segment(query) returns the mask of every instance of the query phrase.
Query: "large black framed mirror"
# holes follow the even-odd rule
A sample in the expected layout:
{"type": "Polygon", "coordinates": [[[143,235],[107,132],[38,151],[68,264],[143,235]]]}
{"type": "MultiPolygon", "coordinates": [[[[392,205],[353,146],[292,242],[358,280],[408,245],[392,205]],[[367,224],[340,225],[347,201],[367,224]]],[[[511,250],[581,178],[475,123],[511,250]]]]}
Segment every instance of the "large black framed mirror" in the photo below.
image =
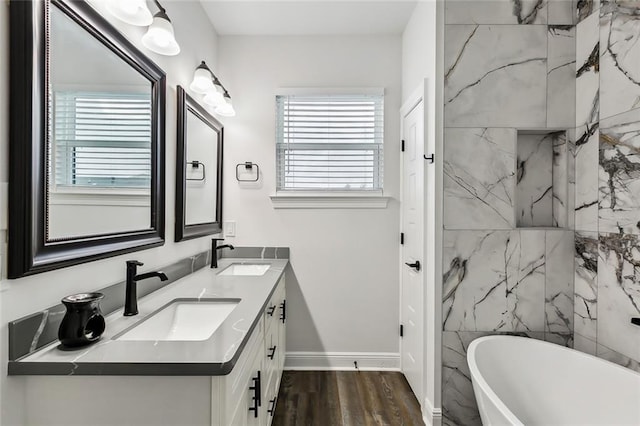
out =
{"type": "Polygon", "coordinates": [[[176,209],[175,242],[218,233],[222,231],[222,185],[223,145],[223,125],[217,120],[203,107],[190,96],[186,92],[182,87],[178,85],[177,90],[178,105],[176,185],[176,209]]]}
{"type": "Polygon", "coordinates": [[[164,244],[164,217],[165,73],[130,42],[85,1],[24,0],[10,2],[10,141],[9,236],[8,277],[16,278],[164,244]]]}

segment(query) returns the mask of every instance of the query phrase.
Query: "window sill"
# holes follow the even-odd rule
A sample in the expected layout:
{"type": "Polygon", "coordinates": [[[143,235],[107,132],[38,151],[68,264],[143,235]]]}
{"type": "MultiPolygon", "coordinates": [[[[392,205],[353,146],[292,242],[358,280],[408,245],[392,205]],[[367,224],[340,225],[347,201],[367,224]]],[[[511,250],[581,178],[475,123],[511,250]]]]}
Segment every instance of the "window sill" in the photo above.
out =
{"type": "Polygon", "coordinates": [[[386,209],[390,197],[379,195],[327,194],[280,194],[270,196],[274,209],[386,209]]]}

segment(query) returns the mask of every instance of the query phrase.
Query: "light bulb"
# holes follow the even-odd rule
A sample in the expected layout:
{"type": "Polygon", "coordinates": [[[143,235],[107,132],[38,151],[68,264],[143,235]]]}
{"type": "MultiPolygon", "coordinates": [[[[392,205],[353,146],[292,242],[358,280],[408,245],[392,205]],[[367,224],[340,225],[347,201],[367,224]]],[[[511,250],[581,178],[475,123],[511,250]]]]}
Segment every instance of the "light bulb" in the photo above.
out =
{"type": "Polygon", "coordinates": [[[214,88],[214,89],[208,91],[205,95],[203,101],[208,105],[215,107],[217,107],[225,103],[225,100],[223,96],[219,91],[214,88]]]}
{"type": "Polygon", "coordinates": [[[106,5],[109,12],[122,21],[135,26],[147,26],[153,23],[153,17],[144,0],[109,0],[106,5]]]}
{"type": "Polygon", "coordinates": [[[145,35],[142,38],[143,45],[150,50],[156,53],[169,56],[175,56],[180,52],[180,48],[174,36],[173,26],[165,13],[161,12],[154,15],[153,21],[145,35]]]}
{"type": "Polygon", "coordinates": [[[235,111],[232,104],[230,97],[226,94],[225,93],[224,100],[225,102],[217,107],[215,111],[217,114],[222,116],[229,117],[235,116],[235,111]]]}
{"type": "Polygon", "coordinates": [[[208,92],[215,90],[215,88],[212,80],[212,76],[211,72],[204,61],[195,69],[193,80],[190,85],[190,89],[194,92],[200,94],[205,94],[208,92]]]}

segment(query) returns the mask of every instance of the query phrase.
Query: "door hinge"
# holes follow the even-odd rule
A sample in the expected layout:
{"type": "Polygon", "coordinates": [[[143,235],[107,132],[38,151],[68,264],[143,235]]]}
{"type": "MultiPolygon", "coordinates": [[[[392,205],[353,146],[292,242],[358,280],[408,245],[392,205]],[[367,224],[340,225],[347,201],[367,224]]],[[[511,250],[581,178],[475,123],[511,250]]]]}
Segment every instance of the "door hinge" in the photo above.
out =
{"type": "Polygon", "coordinates": [[[400,337],[403,337],[404,331],[402,323],[400,326],[400,337]]]}
{"type": "Polygon", "coordinates": [[[405,140],[401,140],[401,152],[404,152],[405,150],[405,140]]]}
{"type": "Polygon", "coordinates": [[[403,245],[404,245],[404,233],[400,233],[400,244],[403,245]]]}

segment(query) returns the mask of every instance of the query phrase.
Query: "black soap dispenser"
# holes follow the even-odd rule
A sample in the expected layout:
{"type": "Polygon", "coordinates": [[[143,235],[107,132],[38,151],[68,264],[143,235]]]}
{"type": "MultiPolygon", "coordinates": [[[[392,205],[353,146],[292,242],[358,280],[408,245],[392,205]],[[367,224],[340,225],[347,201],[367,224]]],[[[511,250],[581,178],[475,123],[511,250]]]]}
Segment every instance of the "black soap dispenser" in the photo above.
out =
{"type": "Polygon", "coordinates": [[[105,295],[101,293],[82,293],[65,297],[61,300],[67,310],[59,328],[58,337],[64,347],[69,347],[74,348],[88,345],[98,340],[105,330],[105,321],[100,309],[99,302],[105,295]]]}

